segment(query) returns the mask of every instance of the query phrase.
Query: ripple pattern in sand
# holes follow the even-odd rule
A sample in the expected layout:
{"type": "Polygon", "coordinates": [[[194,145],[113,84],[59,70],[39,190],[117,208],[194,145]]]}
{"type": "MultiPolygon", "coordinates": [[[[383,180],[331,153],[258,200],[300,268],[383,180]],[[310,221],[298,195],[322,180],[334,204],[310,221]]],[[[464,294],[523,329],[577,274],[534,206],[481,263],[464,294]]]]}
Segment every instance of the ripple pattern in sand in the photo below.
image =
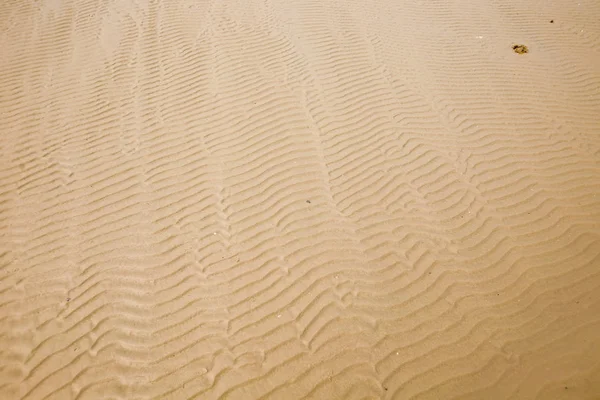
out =
{"type": "Polygon", "coordinates": [[[544,3],[457,1],[266,1],[44,0],[35,2],[6,1],[0,5],[0,237],[0,398],[20,399],[596,399],[600,391],[600,270],[600,99],[599,6],[593,1],[544,3]],[[522,57],[511,52],[512,42],[526,43],[531,51],[522,57]]]}

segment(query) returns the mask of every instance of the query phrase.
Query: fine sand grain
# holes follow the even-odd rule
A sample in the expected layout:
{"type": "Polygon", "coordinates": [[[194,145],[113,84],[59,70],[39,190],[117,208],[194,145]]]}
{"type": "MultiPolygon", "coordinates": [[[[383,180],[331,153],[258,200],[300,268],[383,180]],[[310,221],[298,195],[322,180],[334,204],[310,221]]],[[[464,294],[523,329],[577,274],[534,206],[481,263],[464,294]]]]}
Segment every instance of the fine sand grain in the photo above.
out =
{"type": "Polygon", "coordinates": [[[600,4],[599,0],[552,1],[478,0],[2,0],[0,12],[0,400],[126,399],[437,399],[600,399],[600,4]]]}

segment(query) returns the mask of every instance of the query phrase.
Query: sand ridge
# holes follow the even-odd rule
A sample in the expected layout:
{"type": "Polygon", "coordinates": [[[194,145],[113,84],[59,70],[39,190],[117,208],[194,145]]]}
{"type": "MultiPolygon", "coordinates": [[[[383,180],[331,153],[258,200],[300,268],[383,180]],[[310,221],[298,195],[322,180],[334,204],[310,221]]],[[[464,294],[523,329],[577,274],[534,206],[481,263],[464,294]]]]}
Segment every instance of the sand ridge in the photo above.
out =
{"type": "Polygon", "coordinates": [[[435,1],[317,1],[103,0],[2,1],[0,16],[0,399],[597,399],[600,394],[600,144],[600,7],[597,2],[435,1]],[[526,44],[528,54],[514,54],[512,45],[526,44]]]}

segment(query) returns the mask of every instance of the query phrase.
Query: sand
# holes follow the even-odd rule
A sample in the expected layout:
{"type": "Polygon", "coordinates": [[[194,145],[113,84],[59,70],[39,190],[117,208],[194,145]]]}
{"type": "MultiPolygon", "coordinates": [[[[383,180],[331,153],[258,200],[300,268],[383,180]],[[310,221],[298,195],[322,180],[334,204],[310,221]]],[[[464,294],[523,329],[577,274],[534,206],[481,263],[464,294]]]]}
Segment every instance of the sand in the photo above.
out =
{"type": "Polygon", "coordinates": [[[398,1],[286,0],[5,0],[0,3],[0,399],[600,399],[600,2],[593,0],[524,2],[515,0],[398,1]],[[512,47],[526,45],[527,53],[517,54],[512,47]]]}

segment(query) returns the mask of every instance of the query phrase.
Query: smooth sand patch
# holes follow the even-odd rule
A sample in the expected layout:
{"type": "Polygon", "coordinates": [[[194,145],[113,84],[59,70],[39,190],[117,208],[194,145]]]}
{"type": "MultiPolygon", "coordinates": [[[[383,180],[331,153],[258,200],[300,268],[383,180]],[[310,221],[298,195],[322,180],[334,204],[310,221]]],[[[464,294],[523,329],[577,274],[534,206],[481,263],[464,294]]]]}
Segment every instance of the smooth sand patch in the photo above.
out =
{"type": "Polygon", "coordinates": [[[370,1],[48,0],[0,2],[0,399],[598,399],[600,388],[600,5],[599,1],[370,1]],[[515,53],[514,45],[526,46],[527,52],[515,53]]]}

